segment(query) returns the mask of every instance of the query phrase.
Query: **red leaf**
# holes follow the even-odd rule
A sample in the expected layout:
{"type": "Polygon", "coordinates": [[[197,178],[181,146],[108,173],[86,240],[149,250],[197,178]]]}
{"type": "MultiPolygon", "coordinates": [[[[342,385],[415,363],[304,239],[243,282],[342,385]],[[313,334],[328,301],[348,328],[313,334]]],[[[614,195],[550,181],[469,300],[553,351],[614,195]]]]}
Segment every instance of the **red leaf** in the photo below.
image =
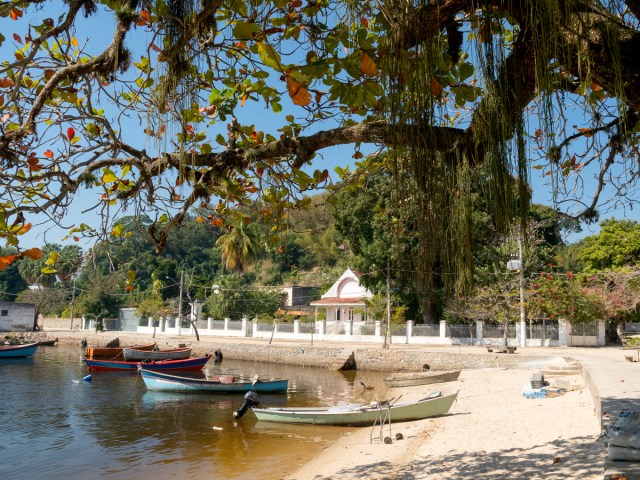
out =
{"type": "Polygon", "coordinates": [[[307,106],[311,101],[311,96],[307,88],[302,84],[296,80],[291,77],[287,75],[286,82],[289,94],[294,104],[301,106],[307,106]]]}
{"type": "Polygon", "coordinates": [[[12,263],[15,261],[18,255],[13,254],[15,255],[0,256],[0,271],[5,269],[6,268],[12,263]]]}
{"type": "Polygon", "coordinates": [[[23,14],[22,10],[16,8],[12,8],[10,11],[10,16],[12,20],[16,20],[21,17],[23,16],[23,14]]]}
{"type": "Polygon", "coordinates": [[[27,163],[29,167],[29,169],[35,171],[39,171],[42,169],[42,165],[39,164],[39,160],[35,157],[32,157],[28,158],[27,163]]]}
{"type": "Polygon", "coordinates": [[[434,77],[432,77],[431,80],[431,92],[434,96],[438,97],[442,96],[444,88],[440,82],[434,77]]]}
{"type": "Polygon", "coordinates": [[[67,136],[69,140],[70,140],[75,137],[75,132],[74,128],[70,127],[69,127],[67,131],[67,136]]]}
{"type": "Polygon", "coordinates": [[[52,158],[54,157],[54,153],[50,150],[48,150],[44,152],[44,156],[48,158],[52,158]]]}
{"type": "Polygon", "coordinates": [[[377,66],[371,57],[365,53],[362,53],[361,57],[360,68],[360,72],[366,76],[373,77],[378,75],[378,70],[377,66]]]}
{"type": "Polygon", "coordinates": [[[41,249],[37,248],[32,248],[22,252],[22,255],[29,258],[33,260],[37,260],[43,257],[43,253],[41,249]]]}
{"type": "Polygon", "coordinates": [[[12,80],[8,78],[4,78],[0,79],[0,88],[9,88],[15,86],[15,82],[12,80]]]}
{"type": "Polygon", "coordinates": [[[594,135],[594,130],[591,128],[578,128],[577,130],[586,137],[590,137],[594,135]]]}

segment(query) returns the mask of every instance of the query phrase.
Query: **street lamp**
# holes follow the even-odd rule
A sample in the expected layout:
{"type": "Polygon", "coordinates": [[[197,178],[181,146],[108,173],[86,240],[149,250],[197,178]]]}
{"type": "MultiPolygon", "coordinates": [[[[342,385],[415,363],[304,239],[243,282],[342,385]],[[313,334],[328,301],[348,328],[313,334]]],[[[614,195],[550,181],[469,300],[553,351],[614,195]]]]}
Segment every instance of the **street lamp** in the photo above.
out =
{"type": "Polygon", "coordinates": [[[525,275],[524,270],[523,247],[522,237],[518,237],[518,258],[509,260],[507,263],[507,269],[511,271],[518,271],[519,273],[520,310],[520,325],[521,329],[520,342],[520,346],[526,346],[526,320],[525,297],[525,275]]]}
{"type": "MultiPolygon", "coordinates": [[[[179,295],[178,308],[177,335],[180,336],[181,334],[182,312],[183,289],[184,276],[184,272],[182,269],[179,284],[179,295]]],[[[176,281],[167,276],[166,278],[173,281],[176,281]]]]}

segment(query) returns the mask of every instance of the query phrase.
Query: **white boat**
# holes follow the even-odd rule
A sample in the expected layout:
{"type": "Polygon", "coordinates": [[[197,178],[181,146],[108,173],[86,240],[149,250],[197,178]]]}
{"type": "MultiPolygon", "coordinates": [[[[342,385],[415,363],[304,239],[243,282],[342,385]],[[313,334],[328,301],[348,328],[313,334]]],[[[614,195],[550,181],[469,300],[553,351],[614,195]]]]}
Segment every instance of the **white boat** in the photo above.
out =
{"type": "Polygon", "coordinates": [[[287,423],[323,425],[364,426],[371,426],[382,420],[393,422],[398,422],[418,420],[447,414],[457,397],[458,392],[443,396],[441,392],[436,392],[428,397],[414,402],[398,403],[385,402],[362,405],[351,405],[323,408],[307,408],[303,407],[285,408],[251,408],[259,421],[287,423]]]}
{"type": "Polygon", "coordinates": [[[384,378],[384,383],[389,387],[401,387],[421,385],[426,385],[430,384],[448,382],[457,380],[460,374],[460,370],[454,370],[456,371],[428,372],[423,372],[411,373],[403,375],[398,375],[391,377],[384,378]]]}
{"type": "Polygon", "coordinates": [[[156,350],[141,350],[133,348],[123,348],[123,354],[125,361],[165,360],[169,360],[186,359],[190,357],[192,351],[192,347],[184,347],[184,348],[156,350]]]}

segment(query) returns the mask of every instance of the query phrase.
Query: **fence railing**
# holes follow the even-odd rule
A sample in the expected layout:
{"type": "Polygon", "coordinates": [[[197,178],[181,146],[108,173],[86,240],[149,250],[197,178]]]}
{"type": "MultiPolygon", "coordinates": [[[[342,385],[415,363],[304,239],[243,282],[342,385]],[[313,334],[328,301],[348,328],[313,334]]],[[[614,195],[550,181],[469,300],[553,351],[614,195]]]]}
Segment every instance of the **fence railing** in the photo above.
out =
{"type": "Polygon", "coordinates": [[[625,325],[625,331],[628,333],[640,333],[640,323],[634,322],[626,322],[625,325]]]}
{"type": "Polygon", "coordinates": [[[306,333],[308,334],[317,332],[317,329],[315,323],[311,323],[305,322],[304,323],[300,323],[299,328],[299,332],[302,333],[306,333]]]}
{"type": "Polygon", "coordinates": [[[467,338],[474,339],[477,337],[476,326],[475,324],[451,324],[447,326],[447,336],[455,338],[467,338]]]}
{"type": "Polygon", "coordinates": [[[535,324],[527,326],[527,334],[528,338],[542,339],[557,340],[559,339],[559,328],[556,321],[556,324],[537,325],[535,324]]]}
{"type": "Polygon", "coordinates": [[[597,336],[598,327],[597,322],[586,322],[582,323],[573,323],[571,326],[571,334],[574,336],[597,336]]]}
{"type": "MultiPolygon", "coordinates": [[[[504,338],[505,329],[504,325],[483,325],[483,338],[504,338]]],[[[509,325],[507,328],[507,338],[515,339],[517,336],[517,328],[513,325],[509,325]]]]}
{"type": "MultiPolygon", "coordinates": [[[[280,335],[287,339],[303,338],[311,334],[322,340],[356,340],[362,342],[381,342],[386,336],[385,321],[340,321],[336,322],[316,321],[262,322],[253,321],[246,318],[239,320],[217,320],[200,318],[197,322],[198,333],[202,335],[215,335],[241,337],[276,338],[280,335]]],[[[504,338],[505,328],[504,324],[493,324],[486,322],[456,324],[443,321],[436,324],[416,324],[410,321],[391,325],[392,343],[410,343],[448,345],[457,344],[476,345],[504,338]]],[[[507,328],[507,338],[511,344],[520,342],[523,338],[530,342],[527,346],[577,345],[604,345],[604,321],[598,321],[572,324],[549,319],[534,319],[527,322],[523,333],[521,323],[510,324],[507,328]]],[[[189,324],[183,324],[179,329],[175,319],[146,319],[146,321],[137,321],[132,325],[141,333],[155,333],[174,335],[189,335],[195,333],[189,324]]],[[[640,330],[640,324],[628,324],[628,331],[640,330]]],[[[130,322],[113,329],[128,330],[130,322]]],[[[83,329],[91,329],[91,323],[83,320],[83,329]]]]}
{"type": "Polygon", "coordinates": [[[440,336],[440,324],[420,324],[413,326],[413,336],[436,337],[440,336]]]}

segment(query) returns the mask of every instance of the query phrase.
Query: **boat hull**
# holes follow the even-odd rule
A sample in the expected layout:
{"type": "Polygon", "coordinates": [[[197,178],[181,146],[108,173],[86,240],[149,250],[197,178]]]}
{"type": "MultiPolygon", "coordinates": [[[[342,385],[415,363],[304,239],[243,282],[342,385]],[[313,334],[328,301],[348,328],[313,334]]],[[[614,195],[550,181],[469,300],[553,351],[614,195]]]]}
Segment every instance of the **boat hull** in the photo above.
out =
{"type": "Polygon", "coordinates": [[[256,408],[252,409],[258,420],[263,421],[286,423],[323,425],[352,426],[372,426],[376,422],[387,421],[386,415],[389,414],[388,421],[393,422],[400,422],[417,420],[444,415],[448,413],[458,394],[457,392],[453,394],[424,399],[413,403],[394,404],[389,407],[384,406],[376,408],[368,405],[347,409],[333,408],[256,408]]]}
{"type": "Polygon", "coordinates": [[[141,375],[145,384],[149,390],[156,391],[188,393],[245,393],[250,391],[254,391],[258,393],[271,393],[286,392],[288,387],[288,380],[274,380],[250,382],[235,381],[231,380],[232,376],[221,376],[216,380],[184,377],[168,374],[161,372],[149,370],[146,365],[141,365],[141,375]]]}
{"type": "Polygon", "coordinates": [[[459,370],[455,371],[439,372],[425,372],[408,374],[385,378],[384,383],[389,387],[402,387],[423,385],[455,381],[457,380],[460,374],[459,370]]]}
{"type": "Polygon", "coordinates": [[[33,344],[0,346],[0,358],[23,358],[33,356],[37,349],[39,343],[31,343],[33,344]]]}
{"type": "Polygon", "coordinates": [[[211,358],[211,354],[206,356],[179,360],[172,360],[154,361],[146,363],[140,362],[132,362],[112,360],[105,360],[84,358],[89,371],[122,371],[137,372],[140,365],[144,365],[146,369],[153,370],[172,371],[180,371],[201,370],[211,358]]]}
{"type": "Polygon", "coordinates": [[[163,360],[178,359],[188,359],[191,355],[192,349],[189,347],[175,349],[157,350],[151,350],[149,351],[132,348],[123,348],[123,356],[125,361],[163,360]]]}
{"type": "Polygon", "coordinates": [[[151,351],[157,345],[153,342],[152,344],[140,345],[128,347],[86,347],[86,358],[105,358],[114,359],[118,358],[123,359],[123,352],[124,348],[134,348],[140,350],[151,351]]]}

